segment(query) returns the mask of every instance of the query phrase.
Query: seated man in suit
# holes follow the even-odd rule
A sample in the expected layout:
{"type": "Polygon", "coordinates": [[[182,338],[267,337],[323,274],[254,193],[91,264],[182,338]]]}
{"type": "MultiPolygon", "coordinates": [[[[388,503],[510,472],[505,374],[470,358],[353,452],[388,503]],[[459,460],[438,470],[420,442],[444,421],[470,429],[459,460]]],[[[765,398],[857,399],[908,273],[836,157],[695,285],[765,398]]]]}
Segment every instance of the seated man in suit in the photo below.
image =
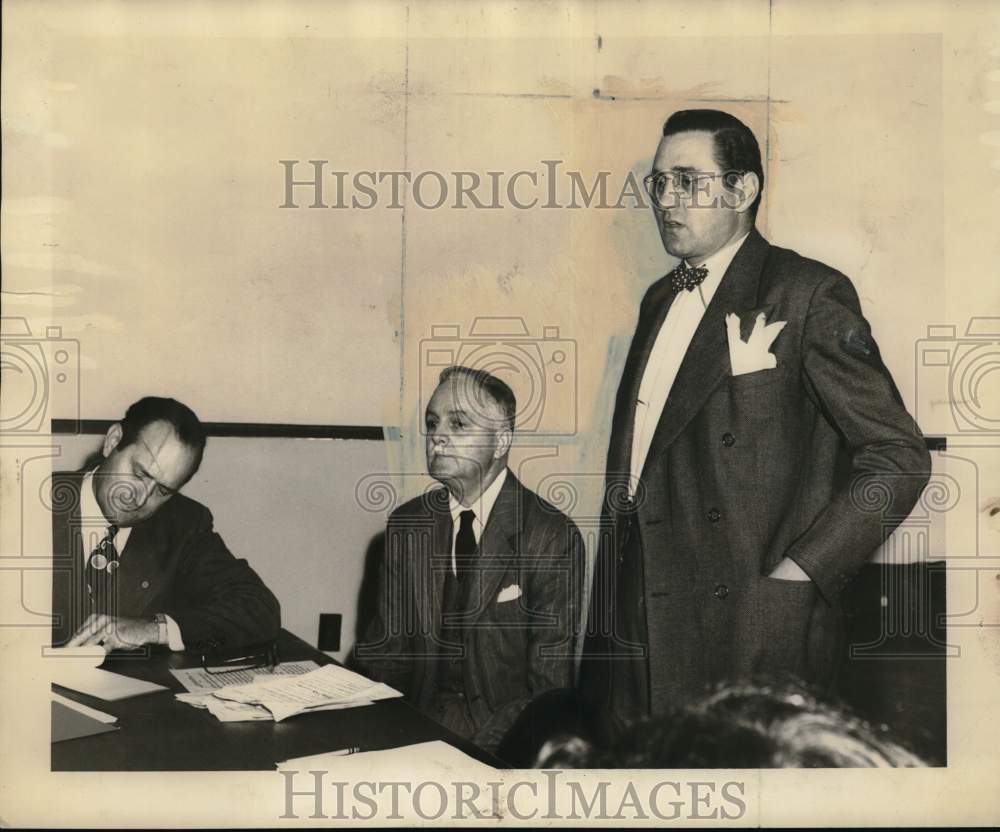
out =
{"type": "Polygon", "coordinates": [[[524,487],[507,468],[516,412],[515,395],[505,383],[484,371],[452,366],[444,371],[426,410],[426,451],[429,473],[444,486],[402,505],[389,517],[377,612],[354,656],[368,673],[402,691],[420,710],[458,734],[493,751],[522,710],[537,694],[572,684],[573,652],[584,564],[582,540],[574,524],[563,513],[524,487]]]}
{"type": "Polygon", "coordinates": [[[76,646],[98,644],[107,649],[127,649],[149,644],[163,644],[174,650],[242,645],[274,639],[280,627],[280,604],[245,560],[234,558],[214,529],[210,511],[198,503],[178,493],[200,466],[206,439],[204,428],[190,408],[170,398],[145,397],[129,407],[123,419],[109,427],[102,446],[103,461],[93,470],[53,475],[53,645],[76,646]]]}

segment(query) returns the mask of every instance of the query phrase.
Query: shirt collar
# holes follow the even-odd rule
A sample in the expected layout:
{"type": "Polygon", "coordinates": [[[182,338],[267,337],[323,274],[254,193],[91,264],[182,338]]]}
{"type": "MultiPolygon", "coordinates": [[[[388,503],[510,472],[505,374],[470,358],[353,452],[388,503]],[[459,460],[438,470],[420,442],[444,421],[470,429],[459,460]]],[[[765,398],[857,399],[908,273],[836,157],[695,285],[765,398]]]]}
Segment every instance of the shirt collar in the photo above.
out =
{"type": "Polygon", "coordinates": [[[457,524],[461,513],[469,508],[475,511],[476,517],[480,524],[480,528],[485,528],[486,524],[505,481],[508,469],[504,468],[482,494],[473,506],[467,507],[463,505],[449,492],[449,505],[453,521],[457,524]]]}
{"type": "MultiPolygon", "coordinates": [[[[101,520],[101,537],[111,524],[106,518],[97,501],[94,490],[94,481],[97,468],[94,468],[84,476],[80,489],[80,517],[84,524],[88,526],[98,520],[101,520]]],[[[131,534],[132,527],[119,527],[117,533],[112,541],[118,550],[120,557],[131,534]]],[[[85,545],[84,557],[88,557],[89,553],[85,545]]]]}
{"type": "MultiPolygon", "coordinates": [[[[708,257],[701,265],[708,269],[708,274],[702,285],[706,297],[711,297],[714,293],[739,249],[749,235],[749,230],[747,233],[723,247],[708,257]]],[[[686,265],[691,265],[685,261],[686,265]]]]}
{"type": "Polygon", "coordinates": [[[100,519],[106,528],[111,523],[106,519],[96,499],[94,488],[95,468],[86,474],[82,482],[80,490],[80,516],[82,521],[91,523],[100,519]]]}

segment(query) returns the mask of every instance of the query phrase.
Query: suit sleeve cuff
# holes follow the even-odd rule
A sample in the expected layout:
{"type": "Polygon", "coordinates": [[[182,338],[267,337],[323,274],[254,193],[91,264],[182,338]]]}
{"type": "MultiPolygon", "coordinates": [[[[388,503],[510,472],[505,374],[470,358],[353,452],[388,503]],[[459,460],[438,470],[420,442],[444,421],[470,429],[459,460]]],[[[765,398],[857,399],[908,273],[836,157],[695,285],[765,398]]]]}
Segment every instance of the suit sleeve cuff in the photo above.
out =
{"type": "Polygon", "coordinates": [[[841,569],[825,569],[802,556],[796,555],[789,555],[809,577],[825,601],[832,606],[836,603],[841,593],[850,581],[850,575],[841,569]]]}

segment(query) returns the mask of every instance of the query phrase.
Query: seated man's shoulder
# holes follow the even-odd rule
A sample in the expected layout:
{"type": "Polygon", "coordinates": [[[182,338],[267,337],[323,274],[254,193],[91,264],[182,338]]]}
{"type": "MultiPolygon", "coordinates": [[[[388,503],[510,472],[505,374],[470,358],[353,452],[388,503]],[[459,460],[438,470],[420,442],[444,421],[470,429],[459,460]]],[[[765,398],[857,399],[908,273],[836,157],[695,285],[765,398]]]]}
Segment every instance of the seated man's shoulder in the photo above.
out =
{"type": "Polygon", "coordinates": [[[449,501],[447,491],[442,487],[437,487],[424,492],[393,509],[388,518],[389,523],[400,523],[410,520],[430,519],[437,513],[449,511],[449,501]]]}
{"type": "Polygon", "coordinates": [[[194,499],[182,493],[177,493],[161,506],[152,519],[158,519],[166,523],[182,525],[186,527],[195,528],[206,525],[211,526],[213,522],[212,513],[206,506],[194,499]]]}
{"type": "Polygon", "coordinates": [[[518,482],[520,490],[522,507],[526,524],[556,527],[564,529],[568,526],[575,530],[575,524],[565,512],[550,501],[518,482]]]}

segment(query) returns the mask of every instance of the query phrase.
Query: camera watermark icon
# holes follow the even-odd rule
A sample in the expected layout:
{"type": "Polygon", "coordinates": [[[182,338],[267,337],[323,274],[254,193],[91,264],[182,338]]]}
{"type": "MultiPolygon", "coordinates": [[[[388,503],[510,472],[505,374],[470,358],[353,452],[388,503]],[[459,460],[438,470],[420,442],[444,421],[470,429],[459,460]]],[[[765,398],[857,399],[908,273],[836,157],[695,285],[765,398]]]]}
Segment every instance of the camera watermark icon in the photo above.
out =
{"type": "Polygon", "coordinates": [[[926,338],[916,341],[916,383],[917,421],[926,434],[951,435],[959,434],[1000,435],[1000,317],[975,317],[970,319],[964,335],[959,336],[955,325],[929,325],[926,338]]]}
{"type": "Polygon", "coordinates": [[[64,421],[60,433],[77,433],[80,412],[79,367],[79,344],[77,340],[64,338],[60,327],[47,327],[43,335],[33,334],[26,318],[11,317],[0,320],[0,377],[4,392],[0,400],[0,434],[22,436],[46,436],[52,433],[51,421],[55,416],[64,421]]]}
{"type": "Polygon", "coordinates": [[[540,335],[532,336],[523,317],[476,317],[465,336],[457,324],[431,326],[431,337],[420,341],[420,408],[422,413],[438,385],[440,373],[449,366],[458,365],[487,372],[509,383],[517,398],[516,432],[542,436],[573,436],[578,430],[577,385],[577,353],[575,340],[560,337],[558,326],[544,326],[540,335]]]}

